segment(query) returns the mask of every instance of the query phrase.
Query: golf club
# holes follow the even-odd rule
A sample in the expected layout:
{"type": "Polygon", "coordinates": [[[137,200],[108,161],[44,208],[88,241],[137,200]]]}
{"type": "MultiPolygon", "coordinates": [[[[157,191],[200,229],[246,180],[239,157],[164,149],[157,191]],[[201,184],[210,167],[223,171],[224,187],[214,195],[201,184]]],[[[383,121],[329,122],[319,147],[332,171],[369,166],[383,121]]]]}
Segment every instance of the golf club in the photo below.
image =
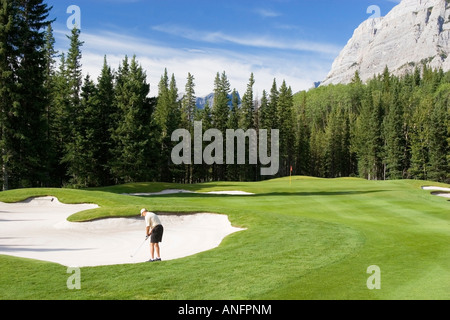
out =
{"type": "Polygon", "coordinates": [[[148,239],[148,237],[145,238],[145,239],[137,249],[130,257],[132,258],[137,254],[144,244],[148,239]]]}

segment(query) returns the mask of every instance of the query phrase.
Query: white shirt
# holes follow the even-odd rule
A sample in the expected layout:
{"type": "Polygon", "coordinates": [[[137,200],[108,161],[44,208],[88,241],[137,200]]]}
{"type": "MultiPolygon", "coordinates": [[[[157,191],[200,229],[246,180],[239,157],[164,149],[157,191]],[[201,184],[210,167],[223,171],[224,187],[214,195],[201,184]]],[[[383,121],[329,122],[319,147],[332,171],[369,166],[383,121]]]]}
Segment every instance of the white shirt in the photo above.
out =
{"type": "Polygon", "coordinates": [[[157,225],[161,225],[161,222],[159,218],[155,213],[151,212],[147,212],[145,216],[145,218],[146,226],[151,228],[149,229],[151,229],[155,228],[157,225]]]}

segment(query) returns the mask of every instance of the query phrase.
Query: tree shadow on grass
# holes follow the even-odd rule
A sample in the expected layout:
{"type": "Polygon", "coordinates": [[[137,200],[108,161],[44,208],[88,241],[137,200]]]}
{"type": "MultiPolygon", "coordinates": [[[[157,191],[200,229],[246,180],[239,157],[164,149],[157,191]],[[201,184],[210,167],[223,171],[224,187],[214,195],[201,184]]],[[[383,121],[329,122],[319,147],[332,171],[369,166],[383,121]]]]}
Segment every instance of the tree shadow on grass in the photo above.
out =
{"type": "Polygon", "coordinates": [[[140,195],[134,197],[149,198],[213,198],[243,198],[266,197],[274,197],[297,196],[301,197],[318,196],[335,196],[358,195],[377,193],[386,192],[390,192],[393,190],[375,190],[355,191],[349,190],[351,191],[323,191],[301,192],[274,192],[260,193],[248,195],[240,195],[218,194],[196,193],[175,193],[169,194],[147,195],[140,195]]]}

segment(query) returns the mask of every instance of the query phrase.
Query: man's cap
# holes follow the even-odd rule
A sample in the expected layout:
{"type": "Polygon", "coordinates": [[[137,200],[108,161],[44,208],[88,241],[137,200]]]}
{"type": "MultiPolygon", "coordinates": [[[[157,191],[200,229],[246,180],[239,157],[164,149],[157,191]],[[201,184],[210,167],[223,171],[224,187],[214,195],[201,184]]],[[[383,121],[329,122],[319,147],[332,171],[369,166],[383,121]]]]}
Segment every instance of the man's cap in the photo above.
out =
{"type": "Polygon", "coordinates": [[[141,217],[144,212],[148,212],[148,210],[144,208],[141,210],[141,217]]]}

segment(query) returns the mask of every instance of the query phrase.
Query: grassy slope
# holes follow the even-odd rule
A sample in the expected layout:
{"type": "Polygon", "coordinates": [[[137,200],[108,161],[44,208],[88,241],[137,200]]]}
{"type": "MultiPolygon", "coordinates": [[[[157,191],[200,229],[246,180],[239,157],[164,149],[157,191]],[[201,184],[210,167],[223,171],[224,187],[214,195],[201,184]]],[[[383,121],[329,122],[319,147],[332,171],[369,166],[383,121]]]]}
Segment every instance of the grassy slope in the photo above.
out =
{"type": "Polygon", "coordinates": [[[211,212],[228,214],[233,225],[249,229],[227,237],[219,248],[183,259],[150,265],[144,264],[89,268],[82,268],[82,291],[69,291],[66,286],[67,275],[65,267],[54,264],[4,256],[0,256],[0,299],[264,299],[449,299],[450,266],[450,213],[448,200],[433,196],[419,187],[426,183],[419,181],[393,181],[373,182],[357,179],[341,179],[331,180],[295,177],[291,186],[288,178],[255,183],[213,183],[190,186],[156,183],[135,184],[92,190],[39,189],[17,190],[0,193],[0,201],[18,201],[36,195],[52,195],[67,203],[90,202],[99,204],[102,208],[83,212],[70,218],[74,221],[113,216],[134,216],[145,206],[160,212],[211,212]],[[131,192],[152,192],[169,189],[180,188],[201,191],[224,190],[239,190],[257,193],[257,196],[245,197],[182,194],[143,198],[123,196],[116,193],[131,192]],[[381,290],[372,291],[367,289],[366,282],[369,276],[366,271],[371,264],[381,267],[381,290]]]}

